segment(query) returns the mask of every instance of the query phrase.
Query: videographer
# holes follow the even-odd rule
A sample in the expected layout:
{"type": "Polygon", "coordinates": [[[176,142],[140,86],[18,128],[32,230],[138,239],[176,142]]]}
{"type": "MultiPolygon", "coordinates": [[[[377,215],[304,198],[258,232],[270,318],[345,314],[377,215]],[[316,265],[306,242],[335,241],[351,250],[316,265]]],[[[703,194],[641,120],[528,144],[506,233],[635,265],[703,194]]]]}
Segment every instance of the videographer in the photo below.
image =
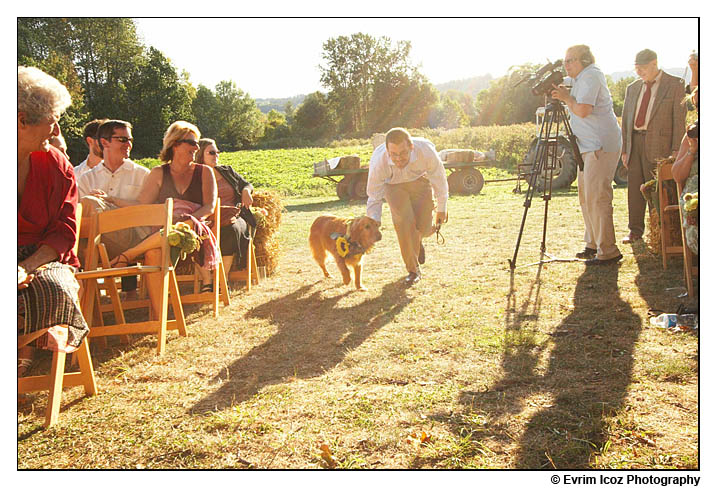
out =
{"type": "Polygon", "coordinates": [[[612,100],[604,75],[595,64],[595,58],[587,45],[576,45],[567,49],[563,64],[569,77],[559,86],[553,85],[552,97],[564,102],[569,110],[571,128],[577,138],[584,166],[578,173],[578,186],[579,200],[585,224],[585,249],[577,254],[578,258],[586,259],[586,266],[615,264],[623,258],[616,245],[612,201],[613,195],[612,182],[622,143],[620,128],[614,113],[612,100]]]}

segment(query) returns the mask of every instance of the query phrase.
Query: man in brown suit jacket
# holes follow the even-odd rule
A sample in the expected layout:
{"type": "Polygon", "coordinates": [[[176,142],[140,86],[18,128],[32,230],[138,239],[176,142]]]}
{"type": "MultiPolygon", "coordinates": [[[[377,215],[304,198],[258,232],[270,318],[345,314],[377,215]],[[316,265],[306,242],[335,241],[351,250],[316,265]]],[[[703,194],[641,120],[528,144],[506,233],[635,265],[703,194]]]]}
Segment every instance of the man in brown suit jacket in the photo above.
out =
{"type": "Polygon", "coordinates": [[[623,144],[622,161],[628,172],[629,234],[623,239],[623,243],[630,243],[642,238],[645,226],[644,221],[646,203],[640,191],[640,185],[654,178],[652,173],[656,166],[656,160],[677,154],[685,129],[686,108],[683,100],[685,89],[681,79],[664,72],[657,67],[657,57],[655,52],[645,49],[638,53],[635,60],[635,69],[640,79],[627,86],[622,117],[622,134],[623,144]]]}

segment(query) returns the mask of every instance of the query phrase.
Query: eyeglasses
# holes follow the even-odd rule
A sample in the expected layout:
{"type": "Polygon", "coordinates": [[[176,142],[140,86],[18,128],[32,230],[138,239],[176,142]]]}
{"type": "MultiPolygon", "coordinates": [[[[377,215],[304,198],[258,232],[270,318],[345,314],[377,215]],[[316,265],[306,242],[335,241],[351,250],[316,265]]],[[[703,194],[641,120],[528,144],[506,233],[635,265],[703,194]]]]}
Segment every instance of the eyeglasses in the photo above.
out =
{"type": "Polygon", "coordinates": [[[409,154],[410,150],[405,150],[399,153],[389,152],[389,155],[392,160],[403,159],[407,158],[409,154]]]}
{"type": "Polygon", "coordinates": [[[567,58],[563,60],[564,64],[565,65],[570,63],[577,60],[575,59],[577,58],[567,58]]]}
{"type": "Polygon", "coordinates": [[[124,144],[129,142],[132,143],[134,139],[132,138],[121,136],[111,136],[110,140],[111,139],[117,139],[120,143],[124,144]]]}
{"type": "Polygon", "coordinates": [[[220,151],[209,151],[208,154],[212,156],[215,156],[220,154],[220,151]]]}
{"type": "Polygon", "coordinates": [[[199,147],[199,145],[198,141],[191,139],[180,139],[182,140],[178,140],[177,143],[186,143],[193,146],[198,147],[199,147]]]}

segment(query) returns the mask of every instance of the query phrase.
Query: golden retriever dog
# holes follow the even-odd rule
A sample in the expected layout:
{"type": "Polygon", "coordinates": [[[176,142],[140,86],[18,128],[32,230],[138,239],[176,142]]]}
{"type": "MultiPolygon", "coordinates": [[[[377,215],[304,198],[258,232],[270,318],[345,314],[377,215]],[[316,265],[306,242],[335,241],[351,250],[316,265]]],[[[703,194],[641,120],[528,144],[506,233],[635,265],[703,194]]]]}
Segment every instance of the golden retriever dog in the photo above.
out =
{"type": "Polygon", "coordinates": [[[345,219],[331,215],[321,215],[313,223],[310,230],[309,243],[314,258],[323,272],[325,277],[330,277],[325,265],[327,253],[333,256],[342,275],[344,284],[348,285],[352,279],[349,267],[354,268],[354,282],[357,290],[367,290],[362,283],[362,261],[364,254],[371,250],[374,244],[382,238],[378,222],[366,216],[350,219],[345,219]],[[336,241],[340,241],[340,245],[345,256],[341,255],[336,241]]]}

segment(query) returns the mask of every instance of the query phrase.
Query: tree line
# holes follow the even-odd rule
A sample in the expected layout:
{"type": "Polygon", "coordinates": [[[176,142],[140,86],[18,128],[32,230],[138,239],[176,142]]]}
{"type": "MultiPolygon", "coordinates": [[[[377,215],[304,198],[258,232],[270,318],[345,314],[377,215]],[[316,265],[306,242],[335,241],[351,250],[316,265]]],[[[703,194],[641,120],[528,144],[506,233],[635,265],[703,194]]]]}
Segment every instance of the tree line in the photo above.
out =
{"type": "MultiPolygon", "coordinates": [[[[328,91],[309,94],[296,108],[289,101],[282,111],[261,112],[252,97],[230,80],[222,81],[212,88],[203,85],[193,86],[186,71],[179,71],[161,51],[140,41],[134,20],[125,18],[18,18],[18,64],[39,67],[66,85],[74,101],[60,122],[71,159],[76,163],[85,157],[86,149],[82,136],[82,126],[91,119],[106,117],[127,120],[133,124],[135,140],[133,154],[137,157],[154,157],[159,152],[164,131],[173,121],[182,119],[195,123],[206,136],[214,138],[223,150],[303,146],[324,143],[334,138],[363,137],[397,126],[411,127],[452,128],[480,125],[521,123],[533,120],[535,109],[544,103],[542,98],[531,95],[529,87],[513,85],[516,81],[539,66],[528,64],[516,67],[474,98],[455,89],[440,93],[410,61],[411,43],[359,33],[329,39],[323,43],[323,64],[319,66],[320,82],[328,91]]],[[[609,81],[618,113],[622,107],[625,79],[618,86],[609,81]]]]}

